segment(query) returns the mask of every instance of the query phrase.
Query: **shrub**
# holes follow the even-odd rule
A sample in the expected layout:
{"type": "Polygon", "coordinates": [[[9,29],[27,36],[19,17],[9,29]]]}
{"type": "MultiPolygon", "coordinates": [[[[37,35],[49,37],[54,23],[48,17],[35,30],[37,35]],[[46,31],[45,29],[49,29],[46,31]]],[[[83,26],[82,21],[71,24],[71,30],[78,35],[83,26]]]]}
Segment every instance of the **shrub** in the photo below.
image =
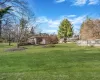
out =
{"type": "Polygon", "coordinates": [[[50,38],[50,44],[57,44],[58,43],[58,39],[56,35],[51,35],[50,38]]]}
{"type": "Polygon", "coordinates": [[[3,43],[3,39],[0,39],[0,43],[3,43]]]}
{"type": "Polygon", "coordinates": [[[47,46],[51,47],[55,47],[55,44],[50,44],[47,46]]]}

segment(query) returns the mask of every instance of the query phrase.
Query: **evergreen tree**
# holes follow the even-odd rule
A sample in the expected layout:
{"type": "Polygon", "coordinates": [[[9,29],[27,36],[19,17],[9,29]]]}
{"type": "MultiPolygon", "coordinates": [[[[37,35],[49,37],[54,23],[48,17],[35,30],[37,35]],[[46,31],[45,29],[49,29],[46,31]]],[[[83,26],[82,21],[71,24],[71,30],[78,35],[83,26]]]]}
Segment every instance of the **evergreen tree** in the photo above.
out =
{"type": "Polygon", "coordinates": [[[64,19],[61,23],[59,27],[58,34],[59,39],[60,38],[64,38],[64,42],[66,42],[67,38],[67,37],[71,37],[73,35],[73,31],[72,24],[70,23],[71,22],[66,19],[64,19]]]}
{"type": "Polygon", "coordinates": [[[5,14],[9,13],[9,10],[11,10],[11,6],[1,9],[0,10],[0,39],[1,37],[1,33],[2,27],[1,29],[2,23],[2,19],[5,14]]]}

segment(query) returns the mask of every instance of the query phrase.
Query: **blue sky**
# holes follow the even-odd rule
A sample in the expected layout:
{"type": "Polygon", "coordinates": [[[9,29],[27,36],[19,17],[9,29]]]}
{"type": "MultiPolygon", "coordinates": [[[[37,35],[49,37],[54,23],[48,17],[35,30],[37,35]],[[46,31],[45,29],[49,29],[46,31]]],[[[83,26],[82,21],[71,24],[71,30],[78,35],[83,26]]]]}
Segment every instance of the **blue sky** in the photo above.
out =
{"type": "Polygon", "coordinates": [[[99,18],[100,16],[100,0],[29,0],[30,5],[32,9],[32,11],[33,9],[37,18],[37,23],[41,24],[39,26],[39,28],[43,31],[41,32],[51,33],[55,33],[53,32],[57,33],[58,27],[61,21],[65,18],[66,18],[73,24],[74,30],[75,32],[79,32],[80,26],[82,23],[86,18],[86,16],[89,16],[91,18],[99,18]]]}

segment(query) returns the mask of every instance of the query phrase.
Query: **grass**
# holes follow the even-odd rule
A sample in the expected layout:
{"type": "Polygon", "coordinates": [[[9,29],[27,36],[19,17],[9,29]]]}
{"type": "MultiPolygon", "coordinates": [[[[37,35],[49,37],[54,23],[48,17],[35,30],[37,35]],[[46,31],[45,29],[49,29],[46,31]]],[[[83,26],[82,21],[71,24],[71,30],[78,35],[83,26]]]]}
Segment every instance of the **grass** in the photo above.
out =
{"type": "Polygon", "coordinates": [[[15,46],[15,44],[11,45],[13,46],[8,46],[8,44],[1,44],[0,42],[0,80],[100,80],[100,48],[90,47],[79,47],[75,44],[70,43],[68,44],[57,44],[56,47],[50,48],[42,48],[42,46],[24,46],[29,49],[27,49],[23,51],[9,52],[5,52],[5,49],[10,48],[15,46]]]}

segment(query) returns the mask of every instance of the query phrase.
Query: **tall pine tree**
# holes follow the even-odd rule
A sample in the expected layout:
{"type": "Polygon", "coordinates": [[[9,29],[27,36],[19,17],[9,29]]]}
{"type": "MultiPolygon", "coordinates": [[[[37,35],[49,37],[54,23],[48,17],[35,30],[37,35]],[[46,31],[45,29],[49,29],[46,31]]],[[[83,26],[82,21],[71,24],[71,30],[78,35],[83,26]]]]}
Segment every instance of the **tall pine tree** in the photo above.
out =
{"type": "Polygon", "coordinates": [[[1,9],[0,10],[0,39],[1,37],[1,33],[2,27],[1,29],[2,23],[2,19],[5,14],[9,13],[9,10],[11,10],[11,6],[1,9]]]}
{"type": "Polygon", "coordinates": [[[73,31],[72,24],[70,23],[71,22],[66,19],[64,19],[61,23],[59,27],[58,34],[59,39],[60,38],[64,38],[64,42],[66,42],[68,37],[71,37],[73,35],[73,31]]]}

